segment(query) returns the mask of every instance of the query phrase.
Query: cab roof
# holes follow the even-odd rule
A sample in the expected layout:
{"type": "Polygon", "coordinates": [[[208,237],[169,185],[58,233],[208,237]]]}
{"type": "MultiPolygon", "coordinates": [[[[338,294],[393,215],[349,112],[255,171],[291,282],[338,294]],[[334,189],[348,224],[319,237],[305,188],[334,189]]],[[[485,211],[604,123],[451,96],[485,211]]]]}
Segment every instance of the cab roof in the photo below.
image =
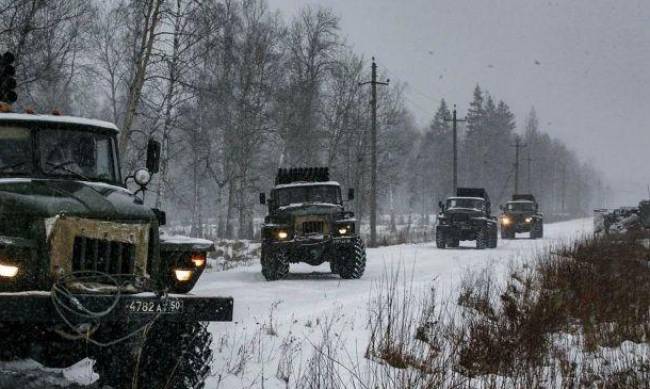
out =
{"type": "Polygon", "coordinates": [[[295,182],[287,184],[280,184],[275,186],[274,189],[279,189],[296,187],[313,186],[321,186],[325,185],[334,186],[340,186],[340,184],[336,181],[328,181],[318,182],[308,181],[305,181],[301,182],[295,182]]]}
{"type": "Polygon", "coordinates": [[[118,132],[119,130],[116,125],[110,122],[73,116],[57,115],[31,114],[11,113],[0,113],[0,124],[4,121],[12,121],[39,122],[54,123],[73,124],[89,126],[110,130],[118,132]]]}
{"type": "Polygon", "coordinates": [[[465,196],[451,196],[453,197],[448,197],[447,200],[453,200],[464,199],[473,200],[486,201],[486,199],[481,197],[465,196]]]}

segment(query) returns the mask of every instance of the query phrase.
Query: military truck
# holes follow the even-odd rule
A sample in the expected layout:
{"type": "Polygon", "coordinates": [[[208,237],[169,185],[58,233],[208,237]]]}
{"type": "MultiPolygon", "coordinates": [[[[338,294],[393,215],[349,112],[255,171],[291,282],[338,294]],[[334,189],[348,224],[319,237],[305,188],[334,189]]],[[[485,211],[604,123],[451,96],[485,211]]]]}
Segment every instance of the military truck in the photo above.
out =
{"type": "MultiPolygon", "coordinates": [[[[275,179],[275,184],[267,201],[266,193],[260,193],[260,203],[268,205],[268,213],[261,228],[261,257],[262,273],[267,280],[277,280],[287,277],[291,263],[304,262],[314,266],[329,262],[331,271],[345,279],[357,279],[363,276],[366,264],[365,248],[357,230],[358,226],[353,212],[345,211],[339,183],[329,179],[329,171],[327,167],[315,168],[280,168],[275,179]]],[[[348,201],[354,199],[354,191],[351,187],[348,192],[348,201]]]]}
{"type": "Polygon", "coordinates": [[[202,297],[188,294],[206,267],[206,253],[213,248],[211,241],[161,236],[159,228],[166,223],[165,212],[147,207],[142,198],[152,174],[158,171],[161,145],[153,139],[148,142],[146,166],[122,179],[117,142],[118,129],[113,123],[59,115],[0,113],[0,335],[2,360],[32,358],[50,367],[66,367],[86,357],[94,358],[101,382],[114,387],[196,387],[209,375],[210,337],[205,321],[232,321],[233,299],[229,297],[202,297]],[[132,191],[127,188],[127,182],[139,189],[132,191]]]}
{"type": "Polygon", "coordinates": [[[436,234],[436,246],[441,249],[447,247],[455,248],[459,247],[460,241],[476,241],[476,249],[497,248],[497,219],[491,215],[491,204],[487,192],[482,188],[457,188],[456,196],[448,197],[445,203],[439,201],[440,212],[437,217],[436,234]]]}
{"type": "Polygon", "coordinates": [[[514,239],[517,233],[529,233],[531,239],[543,238],[543,215],[539,210],[539,206],[535,198],[532,194],[514,194],[511,200],[501,207],[502,211],[499,220],[502,239],[514,239]]]}

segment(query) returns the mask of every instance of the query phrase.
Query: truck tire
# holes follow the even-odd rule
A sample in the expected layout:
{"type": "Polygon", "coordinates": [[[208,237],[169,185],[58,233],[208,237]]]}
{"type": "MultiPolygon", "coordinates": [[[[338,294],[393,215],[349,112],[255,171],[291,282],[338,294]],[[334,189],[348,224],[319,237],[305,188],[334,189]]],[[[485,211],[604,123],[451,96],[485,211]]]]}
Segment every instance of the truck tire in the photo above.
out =
{"type": "Polygon", "coordinates": [[[488,233],[487,228],[483,225],[477,234],[476,239],[476,248],[479,249],[483,249],[487,248],[488,244],[488,233]]]}
{"type": "Polygon", "coordinates": [[[451,237],[447,242],[447,246],[451,248],[458,248],[460,244],[460,240],[456,237],[451,237]]]}
{"type": "Polygon", "coordinates": [[[488,247],[491,248],[497,248],[498,244],[498,233],[497,228],[495,225],[494,227],[490,229],[490,237],[488,247]]]}
{"type": "Polygon", "coordinates": [[[446,238],[443,233],[442,230],[438,229],[436,231],[436,247],[439,249],[444,249],[446,246],[446,238]]]}
{"type": "Polygon", "coordinates": [[[543,238],[544,234],[543,229],[543,222],[537,222],[535,226],[536,234],[536,238],[543,238]]]}
{"type": "Polygon", "coordinates": [[[207,323],[196,322],[174,323],[158,321],[149,329],[144,346],[141,352],[138,367],[138,388],[163,388],[178,389],[203,388],[205,380],[209,375],[213,355],[211,346],[212,342],[212,336],[207,328],[207,323]]]}
{"type": "Polygon", "coordinates": [[[286,278],[289,272],[289,262],[285,254],[277,251],[269,253],[267,250],[262,250],[261,259],[262,273],[267,281],[272,281],[286,278]]]}
{"type": "Polygon", "coordinates": [[[335,258],[334,258],[329,261],[331,273],[335,274],[339,274],[339,270],[337,266],[337,263],[335,258]]]}
{"type": "Polygon", "coordinates": [[[338,271],[338,274],[344,279],[360,279],[364,273],[366,265],[366,257],[365,246],[360,238],[357,237],[352,240],[351,244],[342,250],[341,250],[344,255],[345,256],[337,258],[337,263],[335,267],[338,271]]]}

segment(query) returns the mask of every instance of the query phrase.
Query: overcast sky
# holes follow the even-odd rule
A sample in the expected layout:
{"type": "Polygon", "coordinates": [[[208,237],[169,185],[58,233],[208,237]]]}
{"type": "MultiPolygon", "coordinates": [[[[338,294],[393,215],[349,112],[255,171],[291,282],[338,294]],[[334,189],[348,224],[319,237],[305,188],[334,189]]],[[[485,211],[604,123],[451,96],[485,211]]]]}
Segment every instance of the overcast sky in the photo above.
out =
{"type": "Polygon", "coordinates": [[[287,19],[305,4],[329,6],[341,17],[341,28],[349,44],[367,57],[376,56],[379,67],[388,71],[390,78],[408,83],[407,102],[421,124],[428,123],[441,97],[458,105],[459,113],[464,113],[476,83],[489,90],[494,96],[507,102],[516,114],[519,127],[531,106],[536,107],[542,129],[562,139],[584,159],[603,171],[611,184],[619,188],[617,201],[635,203],[643,196],[648,196],[650,153],[650,0],[602,1],[589,0],[543,1],[521,0],[486,1],[476,0],[269,0],[271,8],[280,9],[287,19]]]}

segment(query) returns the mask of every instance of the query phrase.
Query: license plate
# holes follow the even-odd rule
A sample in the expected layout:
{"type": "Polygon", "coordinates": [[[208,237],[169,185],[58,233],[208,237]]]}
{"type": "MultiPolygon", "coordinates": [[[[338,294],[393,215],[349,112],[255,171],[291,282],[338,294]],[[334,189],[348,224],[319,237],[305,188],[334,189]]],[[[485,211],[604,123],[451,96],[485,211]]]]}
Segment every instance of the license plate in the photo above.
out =
{"type": "Polygon", "coordinates": [[[130,313],[153,314],[175,314],[181,312],[183,308],[183,301],[178,299],[168,299],[161,301],[155,301],[148,299],[134,299],[128,304],[127,309],[130,313]]]}

